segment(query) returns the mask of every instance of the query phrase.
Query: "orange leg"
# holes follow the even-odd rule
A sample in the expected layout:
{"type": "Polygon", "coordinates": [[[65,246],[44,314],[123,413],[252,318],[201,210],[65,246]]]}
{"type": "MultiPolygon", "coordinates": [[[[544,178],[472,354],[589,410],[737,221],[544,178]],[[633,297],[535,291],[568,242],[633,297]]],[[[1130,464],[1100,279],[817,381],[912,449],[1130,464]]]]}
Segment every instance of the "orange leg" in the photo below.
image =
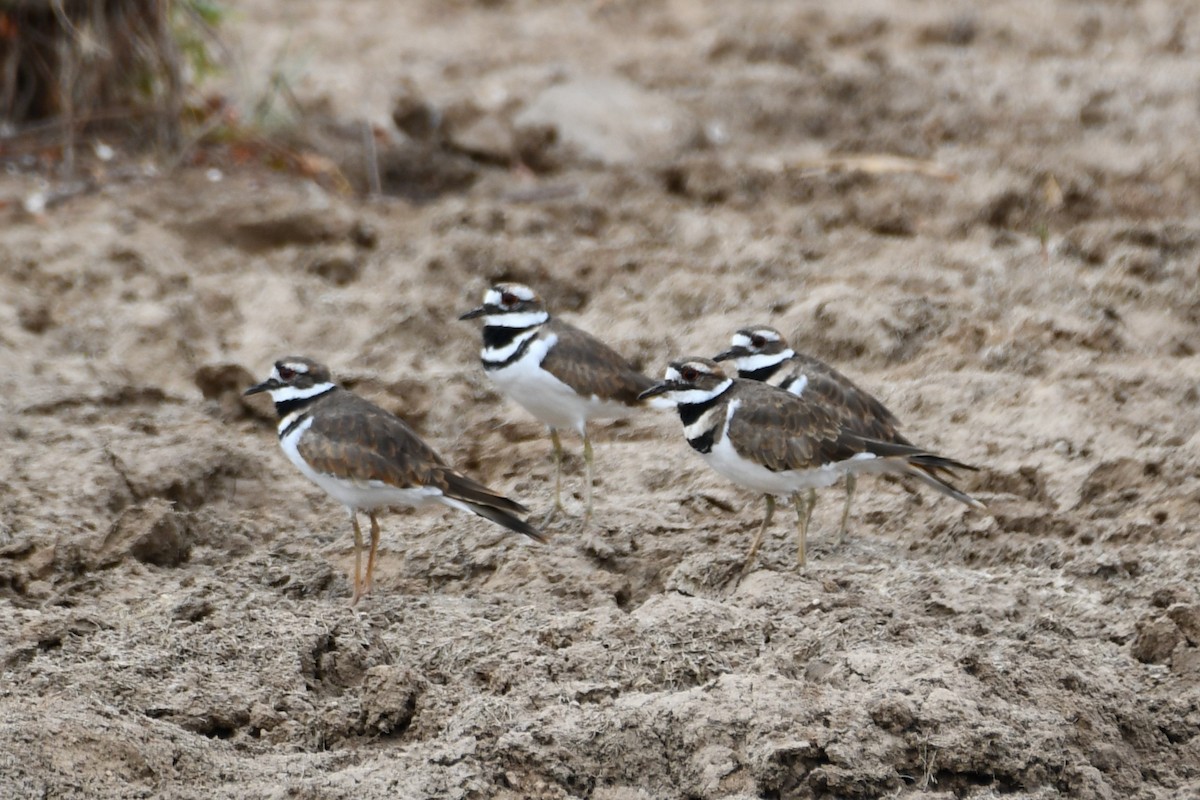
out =
{"type": "Polygon", "coordinates": [[[362,589],[361,574],[361,563],[362,533],[357,518],[357,514],[355,510],[351,508],[350,513],[353,526],[355,548],[354,552],[355,558],[355,567],[353,584],[354,588],[351,605],[356,605],[363,593],[362,589]]]}
{"type": "Polygon", "coordinates": [[[368,513],[371,524],[370,534],[371,538],[365,583],[363,594],[370,593],[373,585],[373,573],[375,568],[377,549],[380,538],[380,528],[374,511],[368,513]]]}

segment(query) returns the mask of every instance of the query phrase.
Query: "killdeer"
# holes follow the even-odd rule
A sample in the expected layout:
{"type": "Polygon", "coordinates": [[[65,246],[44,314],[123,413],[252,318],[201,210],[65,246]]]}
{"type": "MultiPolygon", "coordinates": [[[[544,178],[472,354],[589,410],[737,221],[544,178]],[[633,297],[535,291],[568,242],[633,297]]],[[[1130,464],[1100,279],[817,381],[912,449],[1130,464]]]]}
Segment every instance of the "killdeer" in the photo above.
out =
{"type": "Polygon", "coordinates": [[[541,543],[547,540],[541,532],[515,515],[528,512],[524,506],[500,495],[451,467],[401,419],[334,383],[327,367],[305,357],[287,357],[276,362],[269,378],[245,391],[246,395],[269,392],[279,417],[278,434],[284,453],[303,474],[348,508],[353,526],[355,549],[354,604],[371,589],[380,530],[375,512],[388,506],[421,506],[438,503],[479,515],[541,543]],[[361,569],[362,534],[356,513],[366,511],[371,523],[371,539],[365,579],[361,569]]]}
{"type": "Polygon", "coordinates": [[[585,331],[550,316],[541,299],[530,287],[516,283],[500,283],[487,290],[482,305],[460,316],[462,320],[483,317],[481,361],[487,374],[504,393],[549,427],[555,458],[555,510],[562,510],[561,493],[562,445],[557,431],[564,428],[577,430],[583,440],[586,475],[586,518],[592,515],[593,454],[586,423],[591,419],[627,417],[642,405],[638,396],[655,382],[637,371],[617,353],[585,331]]]}
{"type": "Polygon", "coordinates": [[[937,475],[971,466],[902,444],[863,437],[842,424],[820,402],[805,394],[793,395],[763,382],[730,378],[716,361],[692,356],[669,364],[664,380],[642,393],[643,398],[662,396],[676,405],[689,443],[716,472],[742,486],[765,494],[767,512],[745,562],[747,570],[752,564],[773,514],[775,496],[792,496],[797,512],[798,562],[803,566],[806,560],[806,536],[816,489],[831,485],[842,475],[863,472],[886,473],[916,476],[940,492],[978,509],[983,505],[937,475]]]}
{"type": "MultiPolygon", "coordinates": [[[[733,335],[730,348],[713,358],[717,362],[732,360],[740,378],[765,382],[796,395],[809,397],[854,434],[869,439],[908,446],[913,444],[898,432],[899,421],[882,403],[831,366],[814,357],[795,352],[778,330],[768,326],[742,328],[733,335]]],[[[839,529],[839,539],[845,536],[851,504],[856,487],[855,472],[846,472],[846,496],[839,529]]]]}

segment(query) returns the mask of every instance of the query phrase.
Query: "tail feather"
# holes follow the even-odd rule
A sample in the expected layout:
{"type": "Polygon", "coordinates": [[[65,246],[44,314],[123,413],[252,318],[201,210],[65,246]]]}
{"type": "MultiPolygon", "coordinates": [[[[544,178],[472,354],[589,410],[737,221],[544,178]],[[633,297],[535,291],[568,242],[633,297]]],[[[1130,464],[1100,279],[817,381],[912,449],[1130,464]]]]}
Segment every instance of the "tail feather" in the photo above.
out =
{"type": "Polygon", "coordinates": [[[447,471],[445,475],[447,486],[442,498],[446,504],[479,515],[515,532],[522,533],[540,543],[547,543],[548,537],[535,527],[517,516],[519,514],[527,514],[529,510],[522,504],[496,493],[482,484],[459,473],[447,471]]]}
{"type": "Polygon", "coordinates": [[[979,467],[942,456],[922,451],[912,455],[909,460],[915,465],[928,471],[945,473],[952,476],[955,471],[968,471],[975,472],[979,471],[979,467]]]}
{"type": "Polygon", "coordinates": [[[929,452],[908,444],[882,441],[858,437],[865,450],[879,457],[885,464],[880,464],[876,469],[913,477],[942,494],[953,498],[975,509],[986,510],[986,505],[957,488],[950,480],[956,476],[956,471],[979,471],[978,467],[929,452]]]}
{"type": "Polygon", "coordinates": [[[924,457],[920,456],[914,456],[906,460],[912,467],[920,471],[933,480],[952,485],[959,477],[959,470],[979,471],[977,467],[937,456],[924,457]]]}
{"type": "Polygon", "coordinates": [[[986,510],[986,506],[980,501],[972,497],[935,473],[932,469],[916,463],[908,462],[904,473],[921,481],[938,492],[955,499],[972,508],[979,510],[986,510]]]}
{"type": "Polygon", "coordinates": [[[548,543],[548,537],[531,524],[501,509],[481,504],[473,504],[463,501],[463,505],[469,510],[478,515],[497,523],[510,530],[524,534],[540,544],[548,543]]]}

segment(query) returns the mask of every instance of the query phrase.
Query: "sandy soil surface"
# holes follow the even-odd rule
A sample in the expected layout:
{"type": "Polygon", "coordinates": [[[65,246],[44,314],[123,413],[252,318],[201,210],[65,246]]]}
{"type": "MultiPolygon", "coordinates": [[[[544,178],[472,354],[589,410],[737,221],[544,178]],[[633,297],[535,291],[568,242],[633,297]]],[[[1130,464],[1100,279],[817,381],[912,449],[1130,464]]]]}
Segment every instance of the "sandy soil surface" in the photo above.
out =
{"type": "MultiPolygon", "coordinates": [[[[1200,796],[1200,148],[1200,31],[1181,3],[910,2],[764,3],[610,0],[592,3],[256,0],[233,16],[229,95],[248,105],[275,72],[308,115],[292,147],[333,159],[310,179],[209,154],[157,179],[115,180],[32,215],[21,208],[38,176],[16,167],[0,185],[0,797],[591,798],[1016,797],[1159,798],[1200,796]],[[532,283],[562,317],[593,330],[653,375],[673,356],[722,350],[736,326],[769,321],[879,394],[919,444],[984,467],[965,484],[992,512],[989,516],[897,482],[864,479],[845,544],[833,542],[842,492],[827,489],[815,513],[809,568],[797,571],[788,510],[779,512],[756,571],[736,581],[762,502],[711,473],[686,445],[674,415],[653,412],[597,429],[597,518],[554,520],[550,545],[533,546],[485,521],[449,511],[386,515],[377,591],[350,609],[351,535],[344,511],[291,468],[276,443],[269,406],[238,394],[290,352],[322,358],[354,389],[406,417],[453,462],[543,513],[552,498],[550,444],[538,423],[496,394],[477,364],[478,329],[455,320],[499,277],[532,283]],[[362,118],[374,124],[383,200],[336,187],[366,187],[362,118]]],[[[580,510],[581,446],[568,437],[569,509],[580,510]]]]}

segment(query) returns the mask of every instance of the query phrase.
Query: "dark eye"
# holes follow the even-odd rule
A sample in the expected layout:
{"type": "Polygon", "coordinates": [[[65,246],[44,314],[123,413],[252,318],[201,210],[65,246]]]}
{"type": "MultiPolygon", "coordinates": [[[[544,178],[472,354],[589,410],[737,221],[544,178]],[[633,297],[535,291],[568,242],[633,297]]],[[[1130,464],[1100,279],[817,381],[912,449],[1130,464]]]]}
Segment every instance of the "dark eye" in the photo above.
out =
{"type": "Polygon", "coordinates": [[[296,371],[288,367],[280,365],[277,369],[280,379],[286,381],[292,380],[296,375],[296,371]]]}
{"type": "Polygon", "coordinates": [[[695,381],[698,377],[698,371],[692,367],[685,367],[680,371],[680,375],[683,380],[690,383],[695,381]]]}
{"type": "Polygon", "coordinates": [[[501,296],[501,304],[506,307],[514,306],[518,301],[517,296],[509,292],[504,292],[501,296]]]}
{"type": "Polygon", "coordinates": [[[751,338],[751,343],[753,347],[759,348],[763,347],[766,342],[765,338],[761,335],[753,335],[751,338]]]}

